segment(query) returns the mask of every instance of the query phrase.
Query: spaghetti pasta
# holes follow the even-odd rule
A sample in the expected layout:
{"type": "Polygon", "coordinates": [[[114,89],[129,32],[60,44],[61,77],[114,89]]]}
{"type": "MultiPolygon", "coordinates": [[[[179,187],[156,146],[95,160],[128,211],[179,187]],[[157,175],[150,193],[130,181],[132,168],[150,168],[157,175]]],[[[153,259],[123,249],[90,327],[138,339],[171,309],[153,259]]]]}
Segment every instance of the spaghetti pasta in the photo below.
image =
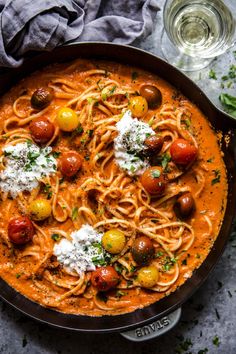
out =
{"type": "MultiPolygon", "coordinates": [[[[44,306],[68,313],[92,315],[117,314],[129,312],[157,301],[177,289],[204,260],[218,234],[225,210],[227,191],[226,173],[216,135],[201,112],[189,101],[163,80],[139,69],[103,61],[89,61],[80,59],[71,64],[58,64],[35,73],[22,81],[1,99],[0,108],[1,153],[0,160],[0,194],[1,198],[0,223],[0,276],[21,293],[44,306]],[[139,97],[139,88],[144,84],[157,87],[162,95],[162,104],[148,109],[138,120],[149,125],[154,134],[162,139],[162,147],[152,156],[141,155],[135,158],[146,161],[147,166],[156,166],[153,177],[160,184],[165,183],[164,191],[152,193],[139,175],[133,175],[120,167],[114,153],[114,141],[118,133],[117,124],[131,108],[130,103],[133,97],[139,97]],[[42,116],[46,125],[53,124],[55,128],[48,141],[40,146],[53,147],[50,155],[57,161],[54,172],[44,173],[37,181],[37,187],[31,190],[22,190],[14,197],[2,187],[3,172],[7,170],[9,156],[7,146],[18,148],[18,161],[23,159],[19,149],[20,144],[35,144],[32,123],[39,122],[42,116]],[[116,253],[112,254],[112,246],[104,248],[102,241],[98,244],[104,257],[103,263],[95,263],[94,268],[79,272],[60,262],[60,257],[55,255],[54,248],[63,240],[70,246],[74,241],[72,233],[81,229],[85,225],[90,225],[100,236],[111,230],[118,230],[125,238],[125,245],[116,253]],[[9,234],[9,222],[13,218],[29,217],[34,229],[34,235],[22,246],[18,247],[9,234]],[[177,140],[186,141],[197,151],[197,158],[185,164],[179,163],[170,152],[177,140]],[[105,292],[95,284],[93,272],[106,266],[112,267],[119,279],[105,292]],[[53,99],[48,106],[38,110],[31,107],[31,95],[40,87],[50,88],[54,93],[53,99]],[[134,250],[134,244],[142,237],[147,238],[150,246],[147,259],[141,262],[134,250]],[[195,209],[191,210],[191,214],[182,218],[176,209],[185,197],[194,199],[195,209]],[[58,111],[64,108],[63,118],[73,119],[73,113],[78,119],[77,128],[62,131],[58,111]],[[62,158],[72,152],[78,166],[63,176],[62,158]],[[40,218],[41,210],[33,211],[29,208],[35,200],[49,203],[49,217],[40,218]],[[156,273],[155,283],[144,277],[152,276],[152,268],[156,273]],[[165,177],[159,182],[160,175],[165,177]]],[[[29,155],[24,162],[30,161],[32,174],[40,156],[29,155]]]]}

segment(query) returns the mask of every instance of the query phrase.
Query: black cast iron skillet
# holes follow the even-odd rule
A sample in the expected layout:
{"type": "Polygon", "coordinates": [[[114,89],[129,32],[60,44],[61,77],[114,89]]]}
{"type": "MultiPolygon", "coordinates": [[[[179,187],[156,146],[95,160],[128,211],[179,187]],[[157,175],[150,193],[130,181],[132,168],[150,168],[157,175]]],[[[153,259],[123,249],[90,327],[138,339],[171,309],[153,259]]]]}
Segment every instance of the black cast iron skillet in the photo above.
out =
{"type": "Polygon", "coordinates": [[[229,189],[226,213],[223,222],[219,235],[205,261],[182,286],[170,295],[152,305],[125,315],[96,317],[69,315],[45,308],[27,299],[0,279],[0,297],[25,314],[43,322],[59,327],[78,331],[99,332],[105,332],[122,331],[143,325],[157,320],[178,308],[193,294],[206,279],[209,273],[218,260],[223,251],[230,233],[235,214],[236,196],[236,188],[234,188],[236,180],[235,173],[236,168],[235,155],[236,140],[235,133],[236,122],[232,118],[215,107],[198,87],[188,77],[161,59],[144,51],[131,47],[105,43],[82,43],[74,45],[58,48],[52,52],[44,53],[27,59],[24,65],[17,69],[12,70],[4,69],[0,70],[0,95],[5,92],[20,79],[43,66],[56,62],[66,62],[79,57],[86,58],[99,58],[117,61],[145,69],[158,75],[173,85],[197,105],[208,118],[213,128],[226,134],[230,131],[230,141],[228,146],[222,138],[222,150],[224,154],[224,160],[227,168],[229,189]]]}

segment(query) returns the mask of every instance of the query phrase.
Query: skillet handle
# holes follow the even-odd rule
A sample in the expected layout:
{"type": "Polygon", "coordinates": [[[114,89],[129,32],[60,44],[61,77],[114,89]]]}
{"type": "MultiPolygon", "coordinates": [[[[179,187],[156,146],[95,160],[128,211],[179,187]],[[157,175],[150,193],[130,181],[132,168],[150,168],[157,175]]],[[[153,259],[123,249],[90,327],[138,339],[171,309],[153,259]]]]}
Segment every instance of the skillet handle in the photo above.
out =
{"type": "Polygon", "coordinates": [[[131,341],[136,342],[141,342],[156,338],[164,334],[172,329],[179,321],[181,316],[181,312],[182,312],[181,308],[178,308],[178,309],[171,313],[165,316],[158,320],[146,325],[142,327],[139,327],[135,329],[120,333],[123,337],[131,341]]]}

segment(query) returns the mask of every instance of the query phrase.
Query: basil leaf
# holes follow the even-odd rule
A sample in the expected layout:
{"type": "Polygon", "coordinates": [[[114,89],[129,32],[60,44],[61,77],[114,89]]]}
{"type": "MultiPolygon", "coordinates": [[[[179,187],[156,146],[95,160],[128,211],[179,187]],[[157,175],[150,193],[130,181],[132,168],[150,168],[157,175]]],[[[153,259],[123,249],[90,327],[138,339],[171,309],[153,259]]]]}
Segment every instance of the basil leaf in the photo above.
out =
{"type": "Polygon", "coordinates": [[[235,117],[236,117],[236,96],[232,96],[228,94],[222,93],[219,97],[220,100],[222,104],[226,110],[226,112],[230,114],[235,117]]]}

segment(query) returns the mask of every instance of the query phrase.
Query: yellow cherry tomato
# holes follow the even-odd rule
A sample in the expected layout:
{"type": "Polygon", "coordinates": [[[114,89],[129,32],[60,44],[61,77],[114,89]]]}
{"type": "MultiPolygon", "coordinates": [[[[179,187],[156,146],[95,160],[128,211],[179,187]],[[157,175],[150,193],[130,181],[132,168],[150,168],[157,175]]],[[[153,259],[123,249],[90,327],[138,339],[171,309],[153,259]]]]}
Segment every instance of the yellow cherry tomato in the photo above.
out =
{"type": "Polygon", "coordinates": [[[140,96],[135,96],[130,99],[128,106],[131,111],[133,117],[137,117],[138,118],[142,117],[147,113],[148,109],[148,105],[147,101],[144,97],[140,96]]]}
{"type": "Polygon", "coordinates": [[[106,232],[105,232],[102,238],[102,245],[104,249],[108,252],[112,254],[117,254],[121,252],[125,246],[126,240],[124,233],[117,229],[112,229],[106,232]]]}
{"type": "Polygon", "coordinates": [[[43,198],[38,198],[36,199],[30,203],[29,208],[29,212],[33,220],[39,220],[37,221],[43,220],[47,218],[51,215],[51,205],[49,201],[43,198]]]}
{"type": "Polygon", "coordinates": [[[151,288],[156,285],[157,282],[159,278],[159,273],[156,267],[151,265],[150,266],[144,267],[138,270],[137,275],[137,280],[141,286],[142,287],[147,288],[151,288]]]}
{"type": "Polygon", "coordinates": [[[70,132],[74,130],[78,127],[79,122],[79,118],[75,111],[67,107],[63,107],[57,112],[57,116],[56,120],[60,129],[63,131],[70,132]]]}

